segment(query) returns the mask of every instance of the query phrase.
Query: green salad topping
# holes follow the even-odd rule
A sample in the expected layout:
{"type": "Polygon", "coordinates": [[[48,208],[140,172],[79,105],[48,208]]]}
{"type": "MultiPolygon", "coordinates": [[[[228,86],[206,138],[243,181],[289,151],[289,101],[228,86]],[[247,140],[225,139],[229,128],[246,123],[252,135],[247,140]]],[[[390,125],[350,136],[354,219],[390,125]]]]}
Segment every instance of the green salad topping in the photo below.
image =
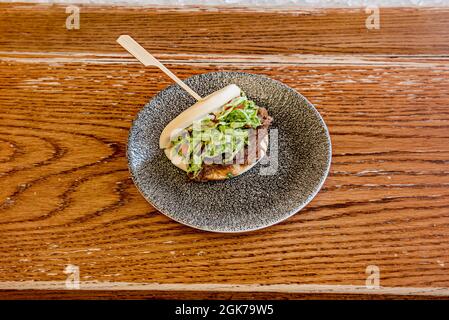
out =
{"type": "Polygon", "coordinates": [[[248,128],[256,129],[262,123],[257,115],[259,107],[252,101],[242,94],[242,96],[236,97],[225,105],[218,111],[209,115],[187,128],[172,141],[173,149],[184,160],[187,165],[187,172],[194,177],[197,176],[205,164],[224,164],[231,163],[235,156],[242,152],[245,146],[248,145],[248,128]]]}

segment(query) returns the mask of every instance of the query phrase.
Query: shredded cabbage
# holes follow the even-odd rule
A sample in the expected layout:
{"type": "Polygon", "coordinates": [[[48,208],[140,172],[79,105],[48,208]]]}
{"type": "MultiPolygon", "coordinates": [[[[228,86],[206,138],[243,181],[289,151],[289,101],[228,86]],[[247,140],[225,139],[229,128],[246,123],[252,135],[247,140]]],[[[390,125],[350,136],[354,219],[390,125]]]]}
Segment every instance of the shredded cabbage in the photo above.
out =
{"type": "Polygon", "coordinates": [[[193,124],[187,128],[172,141],[173,149],[184,161],[187,165],[187,173],[193,175],[193,177],[197,176],[202,169],[204,164],[228,164],[241,152],[248,143],[248,128],[256,129],[262,123],[257,115],[259,107],[242,93],[242,96],[236,97],[226,104],[218,111],[209,115],[193,124]]]}

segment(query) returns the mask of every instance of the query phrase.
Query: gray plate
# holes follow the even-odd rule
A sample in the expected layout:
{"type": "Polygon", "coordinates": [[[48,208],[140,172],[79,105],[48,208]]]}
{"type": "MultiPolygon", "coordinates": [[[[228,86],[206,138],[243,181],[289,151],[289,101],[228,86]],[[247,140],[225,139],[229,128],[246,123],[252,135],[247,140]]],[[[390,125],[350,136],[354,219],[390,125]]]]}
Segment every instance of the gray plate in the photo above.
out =
{"type": "Polygon", "coordinates": [[[320,189],[328,173],[331,161],[331,143],[327,128],[319,113],[304,97],[288,86],[264,76],[237,72],[216,72],[193,76],[185,82],[203,97],[231,83],[237,84],[246,94],[260,106],[266,107],[274,119],[272,129],[277,129],[278,147],[274,146],[276,130],[271,130],[269,156],[246,173],[225,181],[201,183],[189,181],[185,173],[173,165],[159,147],[159,137],[164,127],[176,116],[195,102],[192,98],[177,85],[173,85],[160,92],[139,112],[130,130],[127,153],[130,171],[134,182],[145,198],[158,210],[174,220],[189,226],[203,230],[219,232],[240,232],[258,229],[275,224],[293,215],[310,202],[320,189]]]}

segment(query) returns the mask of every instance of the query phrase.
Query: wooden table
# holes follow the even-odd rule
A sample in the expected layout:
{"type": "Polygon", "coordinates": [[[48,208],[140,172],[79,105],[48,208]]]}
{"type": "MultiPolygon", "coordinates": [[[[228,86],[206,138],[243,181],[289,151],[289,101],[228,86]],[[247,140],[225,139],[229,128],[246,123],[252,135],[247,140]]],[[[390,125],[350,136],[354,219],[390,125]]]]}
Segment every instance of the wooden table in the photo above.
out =
{"type": "Polygon", "coordinates": [[[449,297],[449,92],[449,9],[380,9],[380,29],[367,30],[365,9],[252,10],[241,8],[146,8],[81,6],[80,30],[67,30],[65,5],[0,4],[0,298],[146,297],[173,298],[284,298],[445,297],[449,297]],[[174,222],[154,210],[137,191],[129,176],[125,154],[128,130],[134,116],[151,97],[172,82],[155,68],[145,69],[114,42],[121,33],[132,35],[182,78],[201,73],[220,70],[237,70],[267,75],[297,89],[315,104],[329,127],[333,144],[332,170],[320,194],[299,214],[276,226],[245,234],[218,234],[198,231],[174,222]],[[380,267],[380,288],[366,288],[366,268],[371,265],[380,267]],[[80,290],[65,286],[68,264],[79,268],[80,290]]]}

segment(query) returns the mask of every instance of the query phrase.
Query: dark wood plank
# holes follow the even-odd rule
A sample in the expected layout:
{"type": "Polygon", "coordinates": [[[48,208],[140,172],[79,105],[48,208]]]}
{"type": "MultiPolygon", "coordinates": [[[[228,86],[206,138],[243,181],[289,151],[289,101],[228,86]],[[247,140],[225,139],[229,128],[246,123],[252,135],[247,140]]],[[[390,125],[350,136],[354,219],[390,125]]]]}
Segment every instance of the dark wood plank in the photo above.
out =
{"type": "MultiPolygon", "coordinates": [[[[387,286],[447,286],[449,281],[446,270],[448,237],[447,216],[449,201],[447,164],[449,156],[448,118],[445,111],[448,94],[443,92],[449,71],[447,66],[431,67],[432,61],[416,66],[387,65],[339,66],[316,65],[312,68],[293,65],[262,67],[239,65],[239,69],[266,74],[293,86],[315,102],[329,126],[332,135],[334,158],[331,174],[322,191],[313,202],[298,215],[277,226],[248,234],[227,235],[199,232],[173,222],[153,210],[138,193],[130,180],[124,155],[128,128],[134,115],[149,97],[170,83],[153,68],[142,74],[139,64],[24,63],[19,60],[3,62],[0,101],[3,110],[0,126],[7,161],[2,163],[2,212],[0,216],[2,280],[61,280],[64,265],[70,262],[81,266],[83,280],[201,283],[207,282],[248,283],[291,283],[364,284],[367,263],[381,266],[383,284],[387,286]],[[18,68],[21,74],[12,78],[18,68]],[[261,277],[269,271],[271,277],[261,277]]],[[[169,65],[183,78],[188,74],[236,68],[228,66],[184,66],[169,65]]]]}
{"type": "Polygon", "coordinates": [[[81,6],[80,30],[66,30],[65,21],[68,15],[65,11],[66,6],[54,5],[0,4],[2,18],[0,22],[0,50],[39,51],[78,51],[123,52],[115,43],[115,39],[121,34],[130,34],[154,53],[170,53],[271,54],[296,54],[300,53],[313,54],[373,53],[394,54],[447,54],[449,46],[449,21],[448,8],[395,9],[389,8],[380,8],[380,30],[368,30],[364,24],[368,16],[364,9],[304,9],[280,11],[270,9],[266,12],[236,9],[202,9],[194,8],[179,10],[175,9],[123,8],[81,6]]]}
{"type": "Polygon", "coordinates": [[[148,300],[152,300],[156,299],[161,300],[171,299],[184,300],[261,300],[333,300],[355,300],[417,300],[433,300],[437,299],[441,300],[448,299],[444,297],[426,296],[395,295],[359,294],[331,294],[327,293],[319,294],[300,294],[302,293],[291,294],[281,292],[269,293],[263,293],[257,292],[249,293],[204,291],[200,292],[178,291],[171,292],[161,291],[157,292],[153,291],[137,291],[121,290],[115,291],[53,290],[0,290],[0,299],[3,300],[65,300],[112,300],[110,299],[131,300],[141,299],[148,300]]]}

